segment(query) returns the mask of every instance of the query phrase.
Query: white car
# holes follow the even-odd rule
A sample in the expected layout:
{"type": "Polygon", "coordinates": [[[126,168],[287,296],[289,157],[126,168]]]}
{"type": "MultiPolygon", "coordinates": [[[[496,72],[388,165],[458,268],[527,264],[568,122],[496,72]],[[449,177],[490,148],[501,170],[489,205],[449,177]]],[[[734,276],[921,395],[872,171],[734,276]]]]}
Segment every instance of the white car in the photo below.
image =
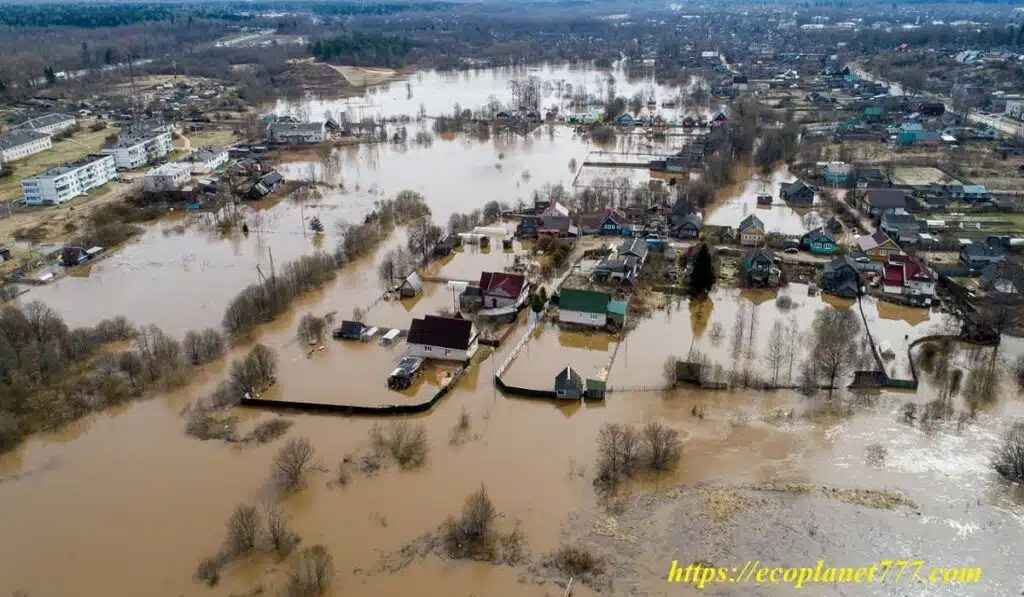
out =
{"type": "Polygon", "coordinates": [[[856,258],[855,261],[859,263],[869,263],[870,259],[866,257],[862,256],[856,258]]]}

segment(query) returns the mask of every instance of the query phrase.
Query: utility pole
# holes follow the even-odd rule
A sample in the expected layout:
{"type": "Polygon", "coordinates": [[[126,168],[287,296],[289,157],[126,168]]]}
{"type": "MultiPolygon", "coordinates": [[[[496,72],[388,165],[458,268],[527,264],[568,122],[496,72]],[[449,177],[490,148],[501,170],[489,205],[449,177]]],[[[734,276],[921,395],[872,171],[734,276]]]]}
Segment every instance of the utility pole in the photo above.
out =
{"type": "Polygon", "coordinates": [[[139,102],[135,85],[132,61],[131,50],[130,47],[127,51],[127,57],[132,91],[133,105],[133,120],[138,121],[138,112],[139,102]]]}

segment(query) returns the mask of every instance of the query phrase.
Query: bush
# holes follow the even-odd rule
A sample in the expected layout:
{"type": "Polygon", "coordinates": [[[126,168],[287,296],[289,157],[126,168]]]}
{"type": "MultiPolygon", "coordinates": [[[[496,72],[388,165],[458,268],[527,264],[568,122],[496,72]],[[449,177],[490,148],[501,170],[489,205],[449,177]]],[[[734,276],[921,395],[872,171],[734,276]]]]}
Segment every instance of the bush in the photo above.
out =
{"type": "Polygon", "coordinates": [[[304,550],[300,553],[287,590],[288,597],[310,597],[322,595],[329,586],[334,573],[333,559],[326,547],[318,544],[304,550]]]}
{"type": "Polygon", "coordinates": [[[650,468],[661,470],[673,467],[678,461],[681,455],[681,443],[678,431],[659,421],[651,421],[643,427],[643,437],[647,450],[650,468]]]}
{"type": "Polygon", "coordinates": [[[600,482],[609,485],[615,484],[620,477],[633,475],[636,471],[640,456],[642,444],[639,435],[635,429],[629,425],[616,423],[607,423],[599,429],[598,440],[598,478],[600,482]]]}
{"type": "Polygon", "coordinates": [[[254,395],[273,383],[276,377],[276,356],[272,350],[264,345],[256,344],[245,357],[234,361],[231,368],[230,379],[237,396],[247,394],[254,395]]]}
{"type": "Polygon", "coordinates": [[[107,122],[104,120],[97,120],[89,127],[92,132],[98,132],[104,130],[107,126],[107,122]]]}
{"type": "Polygon", "coordinates": [[[386,434],[380,426],[376,425],[370,429],[371,442],[376,453],[388,452],[402,467],[411,468],[422,465],[425,461],[429,448],[426,429],[423,424],[410,424],[407,420],[391,421],[386,434]]]}
{"type": "Polygon", "coordinates": [[[267,538],[269,547],[279,555],[286,555],[300,540],[299,536],[291,530],[288,524],[289,520],[287,516],[280,508],[273,504],[269,504],[265,506],[265,513],[267,520],[267,538]]]}
{"type": "Polygon", "coordinates": [[[1001,444],[998,449],[993,462],[993,466],[1000,475],[1013,482],[1024,483],[1024,421],[1017,421],[1005,435],[1001,444]]]}
{"type": "Polygon", "coordinates": [[[256,426],[249,435],[249,439],[258,443],[268,443],[277,439],[284,435],[294,423],[292,421],[278,417],[275,417],[256,426]]]}
{"type": "Polygon", "coordinates": [[[442,538],[447,555],[454,558],[488,557],[492,546],[494,522],[497,518],[497,512],[488,494],[485,486],[481,485],[480,489],[469,495],[464,502],[461,515],[458,519],[450,518],[442,526],[442,538]]]}
{"type": "Polygon", "coordinates": [[[225,338],[217,329],[208,328],[200,332],[193,330],[188,331],[183,340],[182,345],[185,361],[191,365],[196,366],[211,362],[223,356],[225,349],[225,338]]]}
{"type": "Polygon", "coordinates": [[[185,413],[185,435],[204,441],[218,439],[232,442],[237,436],[237,417],[222,415],[208,409],[190,406],[185,413]]]}
{"type": "Polygon", "coordinates": [[[0,411],[0,453],[6,452],[19,444],[24,437],[24,433],[20,426],[16,417],[12,413],[0,411]]]}
{"type": "Polygon", "coordinates": [[[544,559],[544,564],[549,567],[554,568],[571,577],[587,579],[602,574],[605,566],[604,559],[579,545],[564,545],[544,559]]]}
{"type": "Polygon", "coordinates": [[[608,145],[615,142],[616,138],[615,130],[612,127],[603,125],[598,125],[591,130],[591,138],[595,143],[608,145]]]}
{"type": "Polygon", "coordinates": [[[220,571],[224,561],[220,557],[214,556],[205,558],[200,562],[195,575],[197,579],[205,583],[211,587],[215,586],[219,581],[220,577],[220,571]]]}

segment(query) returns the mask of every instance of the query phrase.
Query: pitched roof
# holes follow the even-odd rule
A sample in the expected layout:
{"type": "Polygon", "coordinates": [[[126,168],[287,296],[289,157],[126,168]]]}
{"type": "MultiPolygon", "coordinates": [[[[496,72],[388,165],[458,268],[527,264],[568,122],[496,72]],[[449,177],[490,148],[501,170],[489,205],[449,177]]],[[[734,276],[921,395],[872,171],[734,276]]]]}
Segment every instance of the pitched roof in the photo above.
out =
{"type": "Polygon", "coordinates": [[[540,214],[541,217],[558,215],[568,217],[569,215],[569,211],[567,207],[557,202],[551,202],[540,214]]]}
{"type": "Polygon", "coordinates": [[[856,262],[849,255],[843,255],[833,260],[825,265],[825,272],[834,272],[847,267],[852,269],[857,272],[856,262]]]}
{"type": "Polygon", "coordinates": [[[864,201],[873,208],[885,209],[894,208],[901,208],[906,206],[905,192],[900,189],[868,189],[865,193],[864,201]]]}
{"type": "Polygon", "coordinates": [[[963,185],[962,189],[965,194],[986,194],[990,191],[983,185],[963,185]]]}
{"type": "Polygon", "coordinates": [[[747,263],[755,259],[764,259],[773,263],[776,257],[775,253],[767,249],[758,247],[760,248],[751,249],[745,252],[743,258],[743,262],[747,263]]]}
{"type": "Polygon", "coordinates": [[[420,277],[417,272],[413,271],[404,280],[402,284],[403,287],[407,286],[415,290],[422,290],[423,286],[422,281],[420,277]]]}
{"type": "Polygon", "coordinates": [[[873,249],[886,243],[887,242],[895,244],[889,236],[884,231],[878,231],[870,236],[861,236],[858,240],[858,245],[862,251],[873,249]]]}
{"type": "Polygon", "coordinates": [[[638,258],[643,259],[647,256],[648,248],[643,238],[634,237],[626,241],[619,247],[618,252],[619,256],[628,255],[632,255],[638,258]]]}
{"type": "Polygon", "coordinates": [[[559,308],[562,310],[606,314],[610,297],[607,293],[596,291],[576,289],[561,289],[559,296],[559,308]]]}
{"type": "Polygon", "coordinates": [[[427,345],[459,350],[464,350],[468,349],[473,338],[472,322],[459,318],[426,315],[421,319],[413,319],[406,342],[413,344],[427,345]]]}
{"type": "Polygon", "coordinates": [[[904,275],[905,279],[921,282],[929,282],[934,280],[930,269],[919,260],[908,256],[904,261],[904,275]]]}
{"type": "Polygon", "coordinates": [[[796,194],[801,192],[805,190],[807,191],[814,192],[811,188],[802,181],[798,180],[791,183],[783,183],[783,191],[787,194],[796,194]]]}
{"type": "Polygon", "coordinates": [[[628,301],[613,300],[609,302],[607,308],[607,312],[619,315],[625,316],[628,310],[628,301]]]}
{"type": "Polygon", "coordinates": [[[888,285],[897,285],[902,286],[904,281],[904,276],[903,267],[900,265],[888,263],[884,265],[884,283],[888,285]]]}
{"type": "Polygon", "coordinates": [[[584,383],[582,378],[571,366],[567,366],[555,377],[555,385],[556,389],[561,387],[570,386],[582,391],[584,388],[584,383]]]}
{"type": "Polygon", "coordinates": [[[818,228],[819,229],[814,229],[805,234],[804,237],[808,242],[817,241],[822,241],[826,240],[834,243],[835,241],[832,234],[822,229],[818,228]]]}
{"type": "Polygon", "coordinates": [[[526,282],[525,276],[518,274],[513,274],[501,272],[481,272],[480,287],[486,295],[497,295],[509,298],[517,298],[521,293],[526,282]]]}
{"type": "Polygon", "coordinates": [[[51,113],[22,122],[15,126],[13,130],[35,130],[39,128],[52,125],[61,122],[75,121],[75,117],[70,115],[57,113],[51,113]]]}
{"type": "Polygon", "coordinates": [[[739,231],[742,232],[750,227],[755,226],[764,233],[765,230],[764,223],[755,215],[751,214],[742,220],[738,228],[739,231]]]}
{"type": "Polygon", "coordinates": [[[620,226],[625,226],[629,224],[628,220],[625,215],[617,210],[612,209],[607,212],[604,217],[602,221],[610,219],[615,223],[620,226]]]}
{"type": "Polygon", "coordinates": [[[996,256],[1004,254],[1004,252],[1001,247],[984,243],[973,243],[962,247],[962,250],[970,257],[996,256]]]}

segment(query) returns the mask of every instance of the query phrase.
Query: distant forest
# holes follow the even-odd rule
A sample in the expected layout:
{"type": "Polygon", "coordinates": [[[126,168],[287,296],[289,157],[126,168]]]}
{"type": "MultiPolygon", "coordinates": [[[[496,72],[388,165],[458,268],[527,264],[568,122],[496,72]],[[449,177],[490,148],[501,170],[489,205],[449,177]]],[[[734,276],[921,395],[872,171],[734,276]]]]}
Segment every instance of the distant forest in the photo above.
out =
{"type": "Polygon", "coordinates": [[[401,59],[409,55],[413,47],[413,43],[406,39],[399,37],[357,33],[314,41],[309,47],[310,54],[323,61],[335,61],[360,66],[401,66],[401,59]]]}

